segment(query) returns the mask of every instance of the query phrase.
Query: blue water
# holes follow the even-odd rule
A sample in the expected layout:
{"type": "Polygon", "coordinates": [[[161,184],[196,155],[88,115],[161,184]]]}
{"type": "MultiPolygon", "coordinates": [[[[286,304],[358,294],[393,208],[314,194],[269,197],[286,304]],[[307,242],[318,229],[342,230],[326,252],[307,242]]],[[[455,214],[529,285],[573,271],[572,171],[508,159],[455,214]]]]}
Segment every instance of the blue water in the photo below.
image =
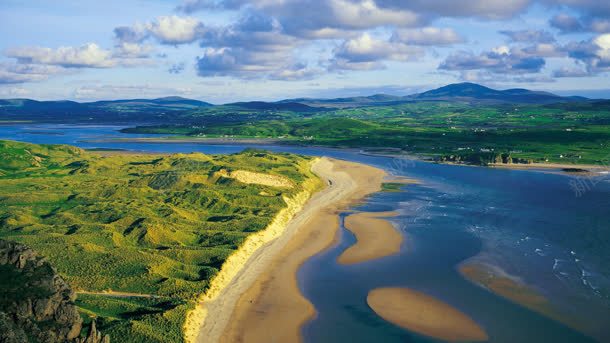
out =
{"type": "MultiPolygon", "coordinates": [[[[443,165],[384,157],[366,156],[355,151],[279,146],[256,146],[265,149],[312,155],[322,155],[370,164],[384,169],[393,174],[419,179],[420,184],[405,186],[403,192],[374,194],[359,210],[376,211],[397,210],[401,215],[390,219],[406,237],[400,254],[356,265],[344,266],[335,263],[337,256],[354,242],[354,237],[342,227],[337,245],[307,261],[298,273],[299,284],[304,294],[317,307],[318,317],[306,325],[303,332],[307,342],[429,342],[433,340],[399,328],[376,316],[365,303],[366,295],[372,288],[392,286],[410,287],[439,298],[466,313],[486,329],[491,342],[587,342],[597,340],[610,342],[610,249],[597,249],[610,245],[610,183],[602,175],[581,194],[576,194],[571,185],[573,177],[550,173],[443,165]],[[583,334],[495,295],[463,279],[456,270],[458,263],[473,257],[477,260],[495,265],[542,292],[558,309],[578,319],[583,334]]],[[[155,135],[125,135],[116,131],[121,127],[110,126],[0,125],[0,138],[40,143],[70,144],[85,148],[109,148],[161,152],[178,152],[231,153],[240,151],[249,146],[161,143],[109,142],[109,138],[150,137],[155,135]]]]}

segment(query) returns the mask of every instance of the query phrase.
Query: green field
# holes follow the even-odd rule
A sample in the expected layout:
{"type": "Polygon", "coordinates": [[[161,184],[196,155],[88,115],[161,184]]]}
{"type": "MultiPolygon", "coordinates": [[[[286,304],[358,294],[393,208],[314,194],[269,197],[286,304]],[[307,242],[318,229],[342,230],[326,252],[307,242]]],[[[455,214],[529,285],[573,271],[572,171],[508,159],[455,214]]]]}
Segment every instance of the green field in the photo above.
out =
{"type": "Polygon", "coordinates": [[[125,133],[158,133],[192,137],[203,137],[280,138],[282,143],[293,144],[364,148],[394,148],[404,152],[440,161],[456,162],[483,165],[498,162],[526,163],[607,164],[610,157],[610,101],[545,104],[474,103],[455,101],[419,101],[389,105],[367,106],[338,109],[320,109],[316,112],[298,113],[286,111],[242,111],[227,112],[232,108],[220,106],[192,112],[189,117],[192,124],[146,126],[124,129],[125,133]]]}
{"type": "Polygon", "coordinates": [[[26,244],[48,258],[76,291],[97,292],[107,291],[135,293],[143,296],[124,297],[100,294],[80,294],[77,303],[85,318],[97,317],[103,332],[110,335],[113,342],[177,342],[182,340],[182,326],[187,310],[193,307],[196,296],[205,291],[227,257],[238,248],[249,234],[264,229],[278,211],[287,205],[282,197],[290,197],[301,191],[304,180],[316,180],[308,184],[321,185],[310,171],[310,159],[302,156],[251,150],[231,155],[178,154],[174,155],[102,155],[67,146],[37,145],[0,140],[0,237],[26,244]],[[224,173],[238,170],[251,171],[273,175],[290,181],[293,187],[276,187],[240,182],[224,173]]]}

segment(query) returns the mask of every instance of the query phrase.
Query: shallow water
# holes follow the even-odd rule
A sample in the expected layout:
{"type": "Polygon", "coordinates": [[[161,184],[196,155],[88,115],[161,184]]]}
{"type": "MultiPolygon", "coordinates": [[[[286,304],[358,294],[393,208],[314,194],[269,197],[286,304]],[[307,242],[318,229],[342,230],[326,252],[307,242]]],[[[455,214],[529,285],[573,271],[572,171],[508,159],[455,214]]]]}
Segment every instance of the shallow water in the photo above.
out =
{"type": "MultiPolygon", "coordinates": [[[[391,286],[410,287],[439,298],[469,315],[485,328],[492,342],[587,342],[592,340],[561,324],[510,302],[464,280],[455,269],[459,263],[476,255],[483,261],[496,265],[538,289],[557,306],[568,311],[586,323],[586,330],[600,340],[610,341],[610,249],[591,251],[610,239],[610,183],[605,180],[597,182],[579,197],[570,186],[571,177],[540,172],[441,165],[382,157],[365,156],[353,151],[329,149],[277,146],[255,147],[312,155],[323,155],[371,164],[383,168],[393,174],[417,178],[421,184],[404,186],[404,192],[376,194],[358,209],[370,211],[397,210],[401,215],[390,219],[406,236],[401,254],[369,262],[347,266],[334,263],[338,255],[355,241],[353,235],[342,227],[337,245],[307,261],[298,273],[299,283],[306,297],[312,301],[319,312],[317,318],[306,325],[303,332],[307,342],[428,342],[432,340],[399,328],[376,316],[366,304],[366,294],[373,288],[391,286]]],[[[149,137],[154,135],[124,135],[117,132],[120,127],[108,126],[27,125],[0,125],[0,139],[11,139],[39,143],[65,143],[87,148],[108,148],[163,152],[178,152],[231,153],[240,151],[248,146],[162,143],[103,142],[106,138],[149,137]]]]}

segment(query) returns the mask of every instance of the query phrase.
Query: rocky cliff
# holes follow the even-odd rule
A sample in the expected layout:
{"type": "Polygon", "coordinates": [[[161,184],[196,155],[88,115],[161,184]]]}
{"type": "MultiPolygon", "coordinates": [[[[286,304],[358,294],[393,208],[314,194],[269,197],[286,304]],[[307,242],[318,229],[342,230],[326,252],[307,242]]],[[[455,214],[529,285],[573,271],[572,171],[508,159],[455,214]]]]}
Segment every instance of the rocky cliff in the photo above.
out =
{"type": "Polygon", "coordinates": [[[31,342],[52,343],[58,342],[87,343],[109,342],[108,337],[103,336],[97,330],[93,321],[88,335],[84,338],[80,337],[82,322],[74,302],[76,295],[69,286],[50,264],[47,260],[37,255],[37,253],[22,244],[0,240],[0,307],[0,342],[13,343],[31,342]]]}

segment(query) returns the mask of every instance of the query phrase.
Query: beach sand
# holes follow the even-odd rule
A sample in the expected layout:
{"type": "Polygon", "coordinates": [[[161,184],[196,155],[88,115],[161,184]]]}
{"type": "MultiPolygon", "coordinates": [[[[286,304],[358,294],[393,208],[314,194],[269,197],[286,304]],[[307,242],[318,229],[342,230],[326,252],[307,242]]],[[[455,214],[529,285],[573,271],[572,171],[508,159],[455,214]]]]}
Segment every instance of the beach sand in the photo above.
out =
{"type": "Polygon", "coordinates": [[[346,250],[338,257],[337,262],[341,264],[355,264],[399,253],[403,237],[397,229],[389,222],[381,217],[388,217],[397,215],[397,212],[364,212],[349,215],[345,219],[345,227],[356,236],[357,242],[346,250]]]}
{"type": "Polygon", "coordinates": [[[468,316],[451,306],[423,293],[405,288],[377,288],[368,293],[367,303],[379,316],[392,323],[403,328],[428,336],[448,341],[484,341],[488,339],[486,332],[468,316]]]}
{"type": "Polygon", "coordinates": [[[296,275],[298,269],[305,260],[330,246],[335,240],[339,225],[338,218],[339,211],[346,209],[349,205],[364,198],[368,194],[379,191],[385,174],[382,170],[356,163],[324,158],[313,166],[312,170],[328,185],[324,190],[315,194],[305,206],[289,223],[283,235],[255,252],[239,272],[214,300],[201,304],[207,314],[197,337],[196,342],[297,342],[301,340],[300,326],[315,315],[315,308],[299,291],[296,275]]]}

